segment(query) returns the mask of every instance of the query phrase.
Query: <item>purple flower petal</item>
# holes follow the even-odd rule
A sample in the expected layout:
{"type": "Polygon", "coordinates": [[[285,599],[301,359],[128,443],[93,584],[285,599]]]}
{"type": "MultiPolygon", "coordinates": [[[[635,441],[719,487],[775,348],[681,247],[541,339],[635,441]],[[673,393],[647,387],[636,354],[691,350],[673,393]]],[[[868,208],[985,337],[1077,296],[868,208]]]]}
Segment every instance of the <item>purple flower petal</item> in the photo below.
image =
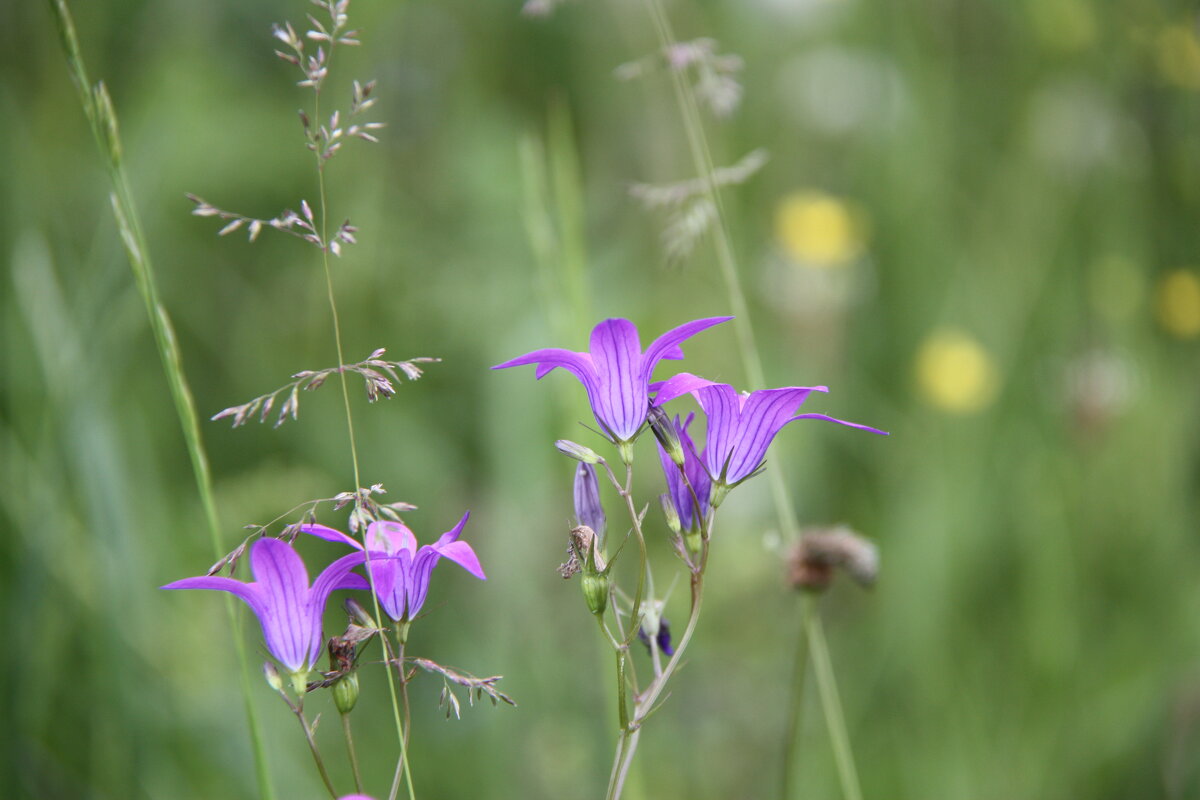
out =
{"type": "Polygon", "coordinates": [[[813,413],[811,414],[804,414],[795,416],[789,421],[803,419],[818,419],[832,422],[849,427],[867,431],[881,435],[890,435],[888,432],[865,425],[846,421],[822,414],[813,413]]]}
{"type": "Polygon", "coordinates": [[[727,316],[702,319],[691,321],[664,333],[651,343],[642,358],[641,373],[641,380],[648,382],[659,360],[664,358],[677,359],[684,357],[679,345],[692,336],[708,328],[734,318],[727,316]]]}
{"type": "Polygon", "coordinates": [[[777,434],[814,389],[810,387],[788,387],[779,389],[755,391],[743,399],[738,421],[737,439],[730,454],[726,472],[726,482],[731,485],[754,472],[764,459],[766,451],[777,434]]]}
{"type": "Polygon", "coordinates": [[[309,617],[308,597],[309,589],[307,572],[302,561],[290,545],[278,539],[266,538],[258,540],[251,549],[250,562],[257,586],[263,593],[268,613],[260,616],[267,647],[286,667],[294,672],[300,670],[306,663],[310,663],[312,621],[309,617]]]}
{"type": "Polygon", "coordinates": [[[736,391],[729,384],[715,384],[698,389],[695,393],[696,398],[707,416],[707,428],[705,452],[705,462],[713,481],[721,478],[736,441],[741,402],[736,391]]]}
{"type": "Polygon", "coordinates": [[[438,551],[431,546],[426,545],[419,549],[407,571],[406,602],[405,618],[410,619],[415,617],[422,607],[427,595],[432,571],[439,557],[438,551]]]}
{"type": "Polygon", "coordinates": [[[618,440],[630,440],[645,421],[648,404],[648,391],[646,379],[640,379],[639,368],[642,355],[636,327],[626,319],[608,319],[597,325],[592,332],[590,342],[591,355],[596,369],[598,385],[592,404],[599,421],[606,425],[618,440]]]}
{"type": "Polygon", "coordinates": [[[487,580],[477,556],[468,543],[457,541],[469,517],[469,512],[466,512],[453,529],[442,535],[432,547],[439,555],[447,558],[460,566],[478,579],[487,580]]]}
{"type": "Polygon", "coordinates": [[[476,554],[467,542],[457,541],[437,548],[440,555],[457,564],[475,577],[481,580],[487,579],[476,554]]]}
{"type": "Polygon", "coordinates": [[[210,576],[202,576],[178,580],[160,587],[167,590],[186,589],[202,589],[224,591],[228,592],[238,597],[247,603],[255,614],[261,619],[266,611],[262,595],[255,584],[242,582],[231,578],[210,576]]]}
{"type": "Polygon", "coordinates": [[[706,386],[716,385],[715,382],[687,373],[678,373],[667,380],[650,386],[651,390],[657,392],[653,401],[654,405],[660,406],[685,394],[694,392],[706,386]]]}
{"type": "Polygon", "coordinates": [[[361,543],[355,539],[340,531],[323,525],[315,524],[307,524],[300,527],[300,531],[328,541],[339,542],[361,550],[363,547],[361,543]]]}
{"type": "Polygon", "coordinates": [[[369,523],[366,536],[369,548],[372,552],[379,551],[393,555],[403,549],[415,552],[417,547],[415,536],[409,528],[402,523],[394,521],[378,521],[369,523]]]}

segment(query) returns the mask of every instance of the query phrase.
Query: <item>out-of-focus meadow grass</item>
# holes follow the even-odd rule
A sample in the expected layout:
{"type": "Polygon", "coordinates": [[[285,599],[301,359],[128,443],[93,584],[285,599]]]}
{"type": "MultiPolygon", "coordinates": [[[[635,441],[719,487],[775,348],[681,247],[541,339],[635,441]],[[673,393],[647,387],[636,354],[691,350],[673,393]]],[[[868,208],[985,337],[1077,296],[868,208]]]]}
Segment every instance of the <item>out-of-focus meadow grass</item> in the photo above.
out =
{"type": "MultiPolygon", "coordinates": [[[[676,3],[668,7],[681,38],[711,36],[745,59],[742,109],[708,128],[720,164],[766,146],[772,159],[759,175],[724,195],[769,383],[830,385],[811,408],[889,429],[888,440],[811,422],[786,429],[772,450],[806,525],[845,521],[879,542],[884,571],[874,592],[840,584],[821,605],[867,798],[1184,798],[1200,796],[1200,449],[1200,44],[1190,3],[1092,0],[776,0],[676,3]]],[[[663,266],[657,217],[626,196],[629,183],[691,177],[684,137],[665,77],[621,84],[611,71],[656,47],[641,3],[568,2],[546,20],[522,18],[514,2],[355,2],[350,9],[365,46],[341,52],[330,91],[348,93],[349,79],[378,77],[383,144],[348,148],[330,166],[331,206],[360,227],[360,243],[334,266],[349,359],[386,345],[390,355],[445,358],[393,399],[370,408],[356,395],[364,478],[419,506],[409,523],[426,540],[472,509],[468,533],[491,579],[440,571],[409,650],[481,674],[501,673],[520,709],[473,708],[458,722],[441,720],[434,680],[415,684],[413,774],[424,797],[593,797],[604,784],[614,739],[608,666],[576,587],[560,580],[573,466],[549,446],[556,437],[588,438],[582,393],[566,378],[486,369],[539,345],[583,349],[587,330],[602,316],[628,316],[649,336],[685,320],[729,311],[709,242],[679,267],[663,266]],[[519,141],[544,135],[552,107],[568,110],[580,159],[590,315],[580,319],[542,286],[526,233],[519,141]]],[[[0,4],[0,264],[0,467],[0,605],[9,652],[3,691],[0,796],[42,798],[252,798],[255,787],[227,621],[215,596],[159,592],[159,584],[204,570],[212,561],[190,469],[152,339],[108,209],[106,181],[73,93],[44,3],[0,4]]],[[[210,414],[336,360],[316,254],[286,237],[217,239],[211,220],[192,219],[184,191],[264,218],[316,194],[294,111],[307,101],[271,50],[270,22],[301,18],[304,2],[75,2],[92,76],[106,79],[122,120],[128,166],[201,413],[210,414]]],[[[707,613],[668,703],[645,730],[631,797],[756,798],[776,796],[783,712],[799,616],[772,545],[779,539],[765,478],[731,497],[713,553],[707,613]]],[[[352,481],[336,387],[305,396],[299,421],[280,428],[205,425],[228,542],[302,500],[350,488],[352,481]]],[[[319,797],[319,786],[286,708],[255,683],[281,797],[319,797]]],[[[386,786],[395,745],[384,687],[373,674],[355,716],[369,784],[386,786]]],[[[815,698],[806,711],[799,773],[806,798],[838,797],[832,758],[815,698]]],[[[732,332],[714,329],[689,345],[689,369],[744,385],[732,332]]],[[[652,536],[652,558],[670,567],[666,538],[652,536]]],[[[302,542],[310,566],[336,552],[302,542]]],[[[332,709],[321,733],[340,752],[332,709]]],[[[260,660],[257,627],[247,618],[247,641],[260,660]]]]}

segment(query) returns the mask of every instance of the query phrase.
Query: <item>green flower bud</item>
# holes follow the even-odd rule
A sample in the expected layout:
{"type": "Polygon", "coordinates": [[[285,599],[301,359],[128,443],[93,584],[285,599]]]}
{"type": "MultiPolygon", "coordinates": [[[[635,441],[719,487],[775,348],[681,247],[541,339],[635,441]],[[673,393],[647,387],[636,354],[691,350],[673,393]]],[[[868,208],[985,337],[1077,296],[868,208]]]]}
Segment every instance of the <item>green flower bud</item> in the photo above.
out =
{"type": "Polygon", "coordinates": [[[581,585],[586,602],[591,613],[598,616],[603,615],[607,607],[608,603],[610,584],[607,574],[602,573],[588,574],[584,573],[581,579],[581,585]]]}
{"type": "Polygon", "coordinates": [[[283,682],[282,677],[274,664],[270,662],[265,662],[263,666],[264,675],[269,686],[277,692],[283,692],[283,682]]]}
{"type": "Polygon", "coordinates": [[[659,498],[669,530],[676,535],[682,534],[681,522],[676,508],[668,494],[662,494],[659,498]]]}
{"type": "Polygon", "coordinates": [[[359,693],[359,685],[357,674],[353,672],[344,676],[333,685],[332,692],[337,710],[342,714],[347,714],[353,709],[357,701],[359,693]]]}
{"type": "Polygon", "coordinates": [[[583,445],[564,439],[555,441],[555,447],[561,452],[569,457],[581,462],[594,465],[603,462],[602,458],[592,450],[583,445]]]}

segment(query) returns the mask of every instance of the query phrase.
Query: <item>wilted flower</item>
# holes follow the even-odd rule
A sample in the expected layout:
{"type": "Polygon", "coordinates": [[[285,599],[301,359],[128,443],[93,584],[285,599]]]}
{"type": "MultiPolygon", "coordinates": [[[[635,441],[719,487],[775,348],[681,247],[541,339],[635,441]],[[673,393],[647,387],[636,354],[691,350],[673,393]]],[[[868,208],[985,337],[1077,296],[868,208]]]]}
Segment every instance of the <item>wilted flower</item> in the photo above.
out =
{"type": "Polygon", "coordinates": [[[305,673],[315,664],[323,645],[322,618],[325,605],[331,592],[338,589],[368,589],[369,585],[365,578],[349,571],[366,560],[364,554],[356,553],[340,558],[323,571],[310,587],[304,563],[289,544],[277,539],[266,538],[255,542],[250,553],[250,565],[256,581],[248,583],[225,577],[193,577],[167,584],[162,589],[209,589],[229,592],[245,601],[258,617],[269,652],[292,673],[305,673]]]}
{"type": "Polygon", "coordinates": [[[720,485],[731,487],[751,476],[761,467],[768,447],[779,431],[790,422],[801,419],[821,419],[887,436],[884,431],[834,418],[823,414],[794,414],[812,391],[828,392],[827,387],[786,387],[738,394],[731,385],[707,382],[698,388],[686,389],[687,381],[680,380],[672,386],[664,385],[656,398],[656,403],[664,403],[688,390],[694,395],[707,417],[707,439],[703,460],[712,479],[720,485]]]}
{"type": "Polygon", "coordinates": [[[631,442],[645,422],[649,405],[650,379],[655,367],[661,359],[683,359],[680,343],[703,330],[732,318],[715,317],[692,321],[661,335],[643,353],[637,328],[626,319],[606,319],[593,328],[590,340],[591,352],[585,353],[553,348],[534,351],[493,367],[498,369],[531,364],[537,364],[535,376],[539,379],[558,367],[564,368],[584,384],[596,420],[606,435],[616,442],[631,442]]]}
{"type": "MultiPolygon", "coordinates": [[[[411,621],[419,611],[425,601],[433,568],[441,557],[448,558],[482,581],[487,578],[471,545],[457,540],[470,515],[468,511],[451,530],[446,532],[433,544],[418,548],[415,536],[405,524],[393,521],[376,521],[368,525],[365,539],[370,556],[369,567],[380,604],[391,619],[398,621],[411,621]]],[[[331,541],[341,542],[360,550],[364,548],[362,543],[339,531],[322,525],[302,525],[300,531],[331,541]]]]}

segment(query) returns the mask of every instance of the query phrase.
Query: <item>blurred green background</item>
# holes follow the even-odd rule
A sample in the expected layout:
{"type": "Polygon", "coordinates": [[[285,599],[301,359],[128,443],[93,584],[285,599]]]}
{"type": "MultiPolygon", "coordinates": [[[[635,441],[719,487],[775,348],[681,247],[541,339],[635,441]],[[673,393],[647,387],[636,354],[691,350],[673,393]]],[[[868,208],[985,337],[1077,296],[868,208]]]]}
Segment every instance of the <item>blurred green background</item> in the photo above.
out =
{"type": "MultiPolygon", "coordinates": [[[[706,121],[719,164],[765,146],[772,159],[757,176],[723,194],[769,384],[829,384],[807,407],[891,430],[888,440],[810,421],[787,428],[772,450],[805,525],[846,522],[878,542],[884,568],[874,592],[839,583],[821,604],[867,798],[1200,798],[1200,539],[1198,535],[1200,355],[1200,45],[1193,3],[1140,0],[677,0],[667,6],[681,39],[710,36],[743,59],[744,102],[730,119],[706,121]]],[[[709,239],[680,264],[666,264],[659,236],[670,215],[641,209],[627,186],[694,176],[666,75],[621,83],[612,71],[658,47],[641,2],[566,2],[545,19],[522,17],[517,2],[355,2],[349,10],[365,46],[339,52],[327,92],[342,103],[352,78],[379,80],[381,145],[349,144],[329,168],[332,212],[358,225],[360,242],[334,265],[348,359],[384,345],[392,357],[442,356],[423,379],[376,407],[354,394],[364,478],[421,507],[407,521],[428,542],[470,508],[467,532],[491,578],[484,584],[443,565],[409,651],[480,674],[501,674],[519,709],[470,708],[460,722],[442,720],[434,679],[416,682],[412,758],[418,793],[426,797],[597,797],[603,792],[614,738],[609,664],[576,587],[561,581],[573,465],[549,446],[563,436],[596,445],[580,386],[559,373],[536,385],[530,369],[490,373],[488,366],[542,345],[584,349],[588,329],[606,315],[634,319],[646,340],[688,319],[730,312],[709,239]],[[542,272],[526,232],[530,169],[522,169],[521,142],[536,164],[579,162],[586,301],[570,301],[556,256],[542,272]],[[552,120],[571,124],[539,152],[552,120]]],[[[215,594],[159,592],[157,585],[203,571],[213,560],[182,439],[149,328],[108,207],[106,178],[75,99],[45,3],[0,3],[0,260],[0,467],[0,607],[11,652],[0,698],[0,796],[19,798],[252,798],[255,784],[227,619],[215,594]]],[[[302,19],[307,3],[112,0],[73,4],[91,75],[107,81],[120,115],[129,171],[200,412],[207,415],[336,361],[317,252],[268,230],[255,245],[192,216],[184,192],[263,218],[317,194],[294,112],[310,101],[272,51],[271,22],[302,19]]],[[[779,559],[779,530],[765,477],[736,492],[722,510],[704,619],[666,707],[647,726],[628,797],[777,797],[782,731],[799,616],[779,559]]],[[[280,428],[205,423],[227,545],[297,503],[352,487],[337,387],[304,396],[299,421],[280,428]]],[[[253,685],[281,798],[323,796],[293,719],[258,679],[253,685]]],[[[370,790],[385,793],[395,744],[379,669],[368,670],[355,720],[370,790]]],[[[823,721],[810,686],[798,775],[807,799],[840,796],[823,721]]],[[[732,329],[724,325],[689,343],[687,369],[745,386],[732,329]]],[[[651,511],[651,551],[663,584],[673,568],[659,515],[651,511]]],[[[324,701],[321,738],[346,788],[335,713],[324,701]]],[[[643,497],[659,491],[649,441],[641,442],[643,497]]],[[[312,572],[337,548],[302,542],[312,572]]],[[[245,635],[255,664],[264,652],[248,614],[245,635]]],[[[572,195],[550,191],[552,223],[572,195]]],[[[683,623],[682,587],[667,614],[683,623]]]]}

